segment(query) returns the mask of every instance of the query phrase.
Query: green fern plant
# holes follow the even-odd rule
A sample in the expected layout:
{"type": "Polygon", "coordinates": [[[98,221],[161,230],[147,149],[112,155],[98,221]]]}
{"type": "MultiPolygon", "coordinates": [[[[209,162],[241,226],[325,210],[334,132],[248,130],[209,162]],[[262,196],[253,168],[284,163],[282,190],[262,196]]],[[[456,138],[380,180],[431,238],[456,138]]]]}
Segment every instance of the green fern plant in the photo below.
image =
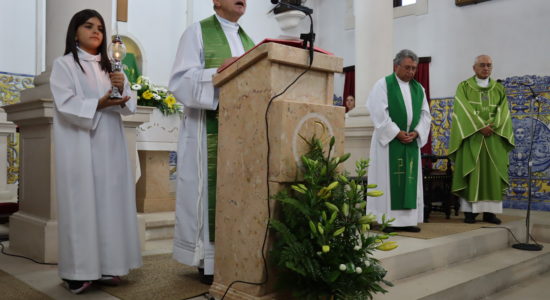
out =
{"type": "MultiPolygon", "coordinates": [[[[372,255],[375,250],[390,250],[398,246],[393,241],[387,241],[389,235],[372,233],[369,225],[376,221],[376,217],[366,213],[365,195],[380,196],[382,192],[374,190],[376,184],[365,185],[337,171],[339,165],[349,159],[350,154],[331,157],[335,142],[334,136],[329,142],[328,153],[324,154],[322,142],[314,136],[310,140],[306,140],[310,148],[309,152],[302,156],[303,181],[292,184],[289,190],[282,191],[274,196],[281,206],[279,218],[270,220],[270,226],[276,233],[276,240],[271,253],[272,262],[279,268],[277,288],[290,292],[298,299],[327,299],[331,297],[338,299],[371,299],[375,293],[387,292],[380,284],[393,285],[384,279],[386,271],[372,255]]],[[[356,164],[356,178],[362,178],[367,174],[368,160],[359,160],[356,164]]],[[[381,226],[382,230],[392,222],[384,217],[381,226]]]]}

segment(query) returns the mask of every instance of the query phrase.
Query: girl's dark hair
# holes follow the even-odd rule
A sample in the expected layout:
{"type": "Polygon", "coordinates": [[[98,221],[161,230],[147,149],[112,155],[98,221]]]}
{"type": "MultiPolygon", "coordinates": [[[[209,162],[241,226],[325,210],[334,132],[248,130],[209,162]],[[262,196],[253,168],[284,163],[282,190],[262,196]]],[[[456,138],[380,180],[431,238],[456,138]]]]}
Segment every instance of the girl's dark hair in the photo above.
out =
{"type": "Polygon", "coordinates": [[[72,18],[69,24],[66,37],[66,45],[64,55],[72,53],[74,59],[81,68],[83,72],[85,72],[79,60],[78,56],[78,52],[76,39],[76,35],[78,27],[85,23],[91,18],[95,17],[99,19],[101,23],[102,27],[101,31],[103,35],[103,39],[101,44],[98,49],[101,56],[100,66],[102,70],[103,70],[107,73],[111,72],[111,63],[107,54],[107,38],[105,24],[104,20],[100,14],[96,11],[91,9],[86,9],[76,13],[72,18]]]}

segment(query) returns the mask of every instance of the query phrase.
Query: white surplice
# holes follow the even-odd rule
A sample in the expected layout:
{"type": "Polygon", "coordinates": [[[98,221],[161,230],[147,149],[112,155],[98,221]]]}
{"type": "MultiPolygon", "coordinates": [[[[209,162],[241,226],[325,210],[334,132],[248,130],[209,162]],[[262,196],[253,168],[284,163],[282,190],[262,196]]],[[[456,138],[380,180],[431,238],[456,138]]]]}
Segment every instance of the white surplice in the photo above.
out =
{"type": "MultiPolygon", "coordinates": [[[[366,105],[368,109],[375,128],[371,142],[370,157],[370,165],[368,171],[368,178],[369,184],[376,184],[379,186],[375,189],[385,192],[381,197],[368,197],[367,202],[367,212],[375,214],[380,223],[382,215],[386,214],[386,218],[395,218],[395,221],[390,225],[395,227],[408,226],[415,226],[419,223],[423,223],[423,196],[421,160],[419,150],[419,156],[417,188],[417,208],[404,210],[391,210],[391,205],[389,163],[389,144],[396,136],[400,130],[396,123],[392,121],[389,115],[388,104],[387,89],[385,77],[376,82],[368,98],[366,105]]],[[[406,131],[417,131],[419,135],[416,141],[419,147],[425,145],[428,139],[430,131],[431,116],[425,93],[423,88],[424,98],[419,122],[415,128],[410,128],[406,131]]],[[[409,84],[401,80],[396,76],[400,88],[402,93],[407,113],[407,123],[409,128],[412,121],[412,101],[409,84]]]]}
{"type": "Polygon", "coordinates": [[[95,280],[104,275],[125,275],[131,269],[142,265],[135,199],[135,189],[121,116],[134,113],[136,108],[136,98],[127,82],[123,94],[132,96],[125,107],[113,106],[97,111],[98,100],[111,88],[109,75],[100,69],[99,56],[90,54],[78,49],[79,59],[85,73],[80,68],[71,54],[58,58],[54,62],[50,79],[51,89],[55,101],[54,134],[56,184],[56,196],[58,203],[59,259],[59,273],[62,278],[74,280],[95,280]]]}
{"type": "MultiPolygon", "coordinates": [[[[176,218],[173,255],[174,259],[184,264],[203,267],[205,275],[212,275],[214,271],[214,243],[209,241],[208,220],[208,189],[206,127],[206,115],[205,110],[215,110],[218,105],[218,92],[212,84],[212,78],[217,68],[205,69],[204,53],[201,26],[198,22],[191,25],[181,37],[171,77],[169,83],[169,89],[184,107],[184,116],[180,130],[177,164],[176,209],[176,218]]],[[[238,33],[239,25],[216,16],[220,22],[229,44],[233,58],[242,55],[245,51],[238,33]]]]}

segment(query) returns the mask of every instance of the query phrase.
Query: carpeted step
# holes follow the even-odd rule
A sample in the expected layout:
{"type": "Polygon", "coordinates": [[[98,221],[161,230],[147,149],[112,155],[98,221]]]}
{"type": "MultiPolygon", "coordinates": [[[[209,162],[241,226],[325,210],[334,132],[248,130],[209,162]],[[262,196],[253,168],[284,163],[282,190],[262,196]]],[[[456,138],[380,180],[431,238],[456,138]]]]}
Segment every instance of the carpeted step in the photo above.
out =
{"type": "MultiPolygon", "coordinates": [[[[444,299],[448,300],[479,299],[489,296],[497,292],[521,282],[538,274],[542,274],[550,270],[550,244],[544,244],[544,249],[540,251],[521,251],[510,247],[455,264],[448,267],[423,273],[400,280],[394,282],[395,286],[389,289],[387,294],[374,296],[374,300],[397,299],[418,299],[429,300],[444,299]]],[[[457,252],[462,250],[457,248],[457,252]]]]}
{"type": "MultiPolygon", "coordinates": [[[[395,250],[387,252],[375,252],[375,257],[379,259],[384,267],[388,272],[386,279],[390,281],[394,281],[435,269],[441,268],[466,260],[470,259],[496,251],[508,248],[512,239],[507,229],[501,228],[482,228],[466,232],[426,240],[403,237],[393,237],[392,239],[398,242],[399,247],[395,250]]],[[[525,235],[524,221],[518,220],[504,224],[507,227],[513,232],[516,237],[520,237],[525,235]]]]}

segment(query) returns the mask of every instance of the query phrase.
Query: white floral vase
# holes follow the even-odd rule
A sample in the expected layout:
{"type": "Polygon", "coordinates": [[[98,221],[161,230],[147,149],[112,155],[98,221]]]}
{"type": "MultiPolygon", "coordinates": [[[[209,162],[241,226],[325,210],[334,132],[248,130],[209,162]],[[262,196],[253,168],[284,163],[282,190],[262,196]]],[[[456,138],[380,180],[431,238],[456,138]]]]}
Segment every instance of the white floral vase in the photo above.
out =
{"type": "Polygon", "coordinates": [[[137,129],[137,135],[136,139],[137,145],[137,150],[156,151],[177,151],[177,146],[179,134],[179,129],[181,121],[181,114],[164,115],[159,109],[155,108],[150,117],[150,121],[141,125],[137,129]]]}

